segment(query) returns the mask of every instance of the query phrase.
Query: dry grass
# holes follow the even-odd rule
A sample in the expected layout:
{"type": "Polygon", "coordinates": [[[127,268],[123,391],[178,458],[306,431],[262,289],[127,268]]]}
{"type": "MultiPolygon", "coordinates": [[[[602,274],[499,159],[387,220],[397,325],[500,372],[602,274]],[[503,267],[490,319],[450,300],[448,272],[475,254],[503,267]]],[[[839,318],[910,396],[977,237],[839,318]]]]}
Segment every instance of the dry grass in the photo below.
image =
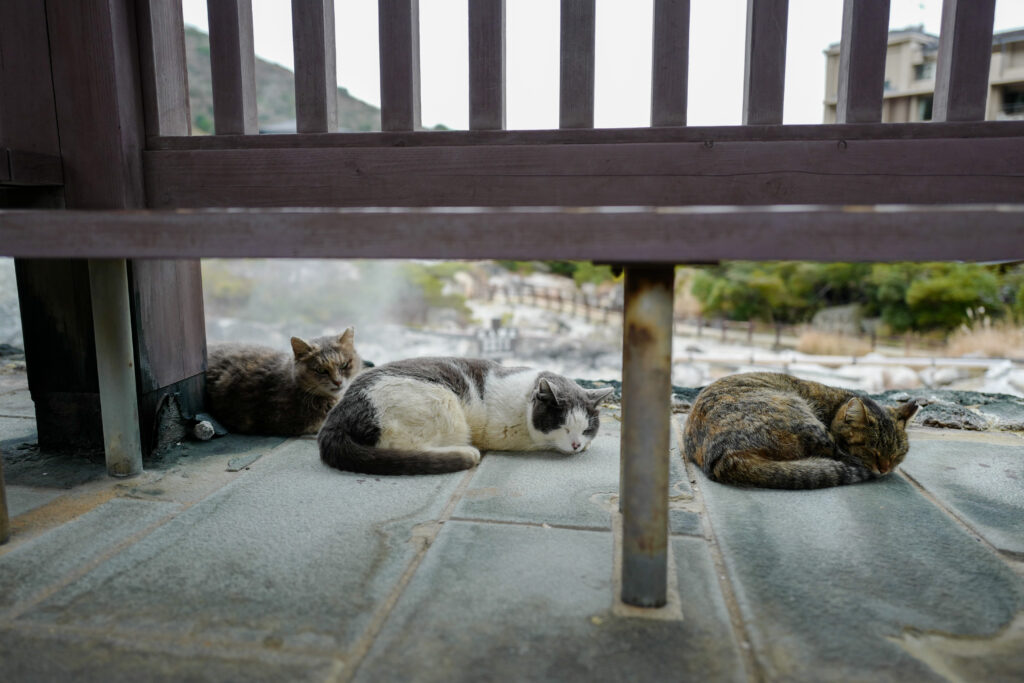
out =
{"type": "Polygon", "coordinates": [[[973,328],[962,328],[951,335],[947,343],[947,355],[954,356],[972,355],[994,358],[1024,358],[1024,327],[1016,326],[1004,321],[993,323],[988,319],[973,328]]]}
{"type": "Polygon", "coordinates": [[[805,330],[799,336],[796,349],[802,353],[817,355],[850,356],[862,356],[871,350],[870,344],[867,340],[849,336],[812,330],[805,330]]]}

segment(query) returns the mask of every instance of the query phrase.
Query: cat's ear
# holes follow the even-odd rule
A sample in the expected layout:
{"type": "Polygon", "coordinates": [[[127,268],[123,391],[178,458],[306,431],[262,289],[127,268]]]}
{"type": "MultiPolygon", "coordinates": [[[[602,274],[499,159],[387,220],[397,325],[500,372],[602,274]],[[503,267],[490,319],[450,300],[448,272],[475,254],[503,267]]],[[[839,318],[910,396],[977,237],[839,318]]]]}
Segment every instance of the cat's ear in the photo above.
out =
{"type": "Polygon", "coordinates": [[[558,394],[553,385],[545,378],[539,378],[536,386],[535,397],[539,400],[546,402],[557,403],[559,399],[558,394]]]}
{"type": "Polygon", "coordinates": [[[291,337],[291,344],[296,360],[312,352],[313,348],[306,342],[300,338],[296,337],[291,337]]]}
{"type": "Polygon", "coordinates": [[[911,399],[894,408],[890,407],[889,409],[897,423],[900,427],[904,427],[911,420],[918,410],[919,406],[916,400],[911,399]]]}
{"type": "Polygon", "coordinates": [[[354,327],[349,327],[337,338],[336,345],[343,350],[351,350],[353,347],[354,331],[354,327]]]}
{"type": "Polygon", "coordinates": [[[609,388],[591,389],[586,391],[589,404],[596,407],[605,399],[614,393],[614,388],[608,387],[609,388]]]}
{"type": "Polygon", "coordinates": [[[866,426],[868,422],[868,412],[866,407],[863,403],[860,398],[854,397],[849,400],[840,410],[840,414],[843,420],[847,425],[857,427],[866,426]]]}

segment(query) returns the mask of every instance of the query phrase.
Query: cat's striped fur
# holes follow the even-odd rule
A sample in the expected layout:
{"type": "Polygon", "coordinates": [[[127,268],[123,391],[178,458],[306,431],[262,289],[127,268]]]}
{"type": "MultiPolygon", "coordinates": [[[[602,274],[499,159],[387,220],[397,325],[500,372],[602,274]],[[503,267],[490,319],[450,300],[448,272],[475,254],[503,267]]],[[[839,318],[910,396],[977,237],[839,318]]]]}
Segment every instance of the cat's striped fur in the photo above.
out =
{"type": "Polygon", "coordinates": [[[812,489],[860,482],[889,474],[904,458],[909,447],[905,427],[918,407],[913,401],[894,408],[883,408],[864,395],[777,373],[748,373],[723,377],[702,390],[695,401],[684,430],[684,454],[703,469],[711,479],[723,483],[745,486],[793,489],[812,489]]]}

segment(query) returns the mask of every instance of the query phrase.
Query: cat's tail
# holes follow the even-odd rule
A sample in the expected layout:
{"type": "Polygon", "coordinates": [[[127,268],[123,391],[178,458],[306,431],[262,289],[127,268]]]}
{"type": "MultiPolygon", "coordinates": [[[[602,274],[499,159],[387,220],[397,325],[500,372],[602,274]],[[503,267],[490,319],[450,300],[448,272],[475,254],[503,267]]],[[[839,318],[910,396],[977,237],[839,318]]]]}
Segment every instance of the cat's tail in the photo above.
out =
{"type": "Polygon", "coordinates": [[[318,437],[321,460],[326,464],[337,469],[375,475],[430,474],[453,472],[468,469],[476,465],[480,459],[480,452],[472,446],[441,447],[410,451],[357,444],[347,433],[323,430],[318,437]]]}
{"type": "Polygon", "coordinates": [[[725,454],[703,468],[710,478],[721,483],[745,486],[782,489],[815,489],[857,483],[881,476],[862,466],[828,458],[816,457],[785,461],[769,460],[754,452],[734,452],[725,454]]]}

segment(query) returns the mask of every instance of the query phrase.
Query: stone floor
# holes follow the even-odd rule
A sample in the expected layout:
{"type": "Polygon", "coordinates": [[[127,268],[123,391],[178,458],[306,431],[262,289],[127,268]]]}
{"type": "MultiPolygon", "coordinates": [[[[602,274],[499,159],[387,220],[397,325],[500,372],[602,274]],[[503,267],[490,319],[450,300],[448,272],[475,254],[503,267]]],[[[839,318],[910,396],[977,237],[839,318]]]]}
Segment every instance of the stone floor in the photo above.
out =
{"type": "Polygon", "coordinates": [[[618,482],[618,421],[610,409],[592,449],[574,458],[552,454],[491,454],[473,471],[449,475],[381,478],[333,471],[320,464],[314,440],[230,436],[203,443],[182,443],[134,479],[114,480],[88,458],[53,457],[37,452],[31,402],[23,385],[0,383],[0,437],[14,537],[0,549],[0,681],[268,680],[357,681],[607,680],[868,681],[1019,681],[1024,679],[1024,438],[1014,433],[913,429],[911,451],[899,474],[868,484],[805,492],[747,490],[712,484],[672,452],[670,586],[679,607],[639,617],[615,604],[613,514],[618,482]]]}

